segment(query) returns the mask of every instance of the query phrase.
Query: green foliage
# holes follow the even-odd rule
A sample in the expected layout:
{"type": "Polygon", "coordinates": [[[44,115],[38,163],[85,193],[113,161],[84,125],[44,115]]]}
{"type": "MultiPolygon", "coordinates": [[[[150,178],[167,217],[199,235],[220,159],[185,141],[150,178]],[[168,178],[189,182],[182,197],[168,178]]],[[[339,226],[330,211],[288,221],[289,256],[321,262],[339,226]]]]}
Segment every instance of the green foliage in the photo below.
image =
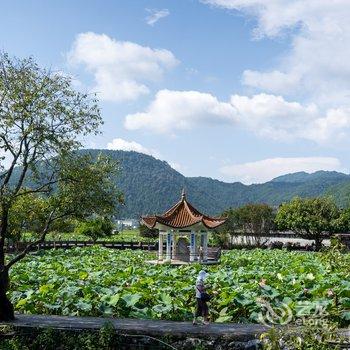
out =
{"type": "Polygon", "coordinates": [[[339,217],[334,220],[333,222],[334,228],[336,231],[337,232],[350,232],[350,208],[346,208],[346,209],[341,210],[339,217]]]}
{"type": "Polygon", "coordinates": [[[6,169],[0,162],[0,180],[2,203],[9,205],[11,200],[21,191],[30,171],[33,183],[40,180],[41,186],[37,188],[37,192],[47,191],[56,181],[51,176],[59,163],[54,161],[56,156],[64,154],[78,148],[81,144],[81,137],[91,133],[98,133],[98,129],[102,122],[96,98],[73,90],[70,77],[41,68],[32,58],[26,59],[11,58],[6,54],[0,54],[0,99],[0,148],[3,156],[8,156],[10,164],[6,169]],[[15,167],[21,167],[16,180],[14,181],[15,167]]]}
{"type": "Polygon", "coordinates": [[[284,230],[291,230],[303,238],[314,239],[317,251],[321,246],[322,236],[330,234],[335,231],[334,221],[339,217],[339,210],[334,201],[334,200],[329,197],[304,198],[304,199],[297,197],[288,203],[285,203],[280,206],[276,215],[275,222],[279,229],[284,230]]]}
{"type": "Polygon", "coordinates": [[[239,213],[239,208],[230,208],[230,209],[223,212],[222,216],[227,218],[225,223],[220,227],[219,232],[223,232],[228,234],[231,236],[233,236],[241,232],[243,228],[242,225],[241,219],[239,213]]]}
{"type": "MultiPolygon", "coordinates": [[[[334,184],[341,184],[350,183],[350,177],[344,174],[328,172],[316,173],[298,180],[297,182],[289,181],[284,182],[274,181],[261,184],[247,186],[240,183],[225,183],[220,181],[202,177],[187,178],[170,167],[166,162],[158,160],[148,155],[132,152],[109,150],[98,150],[80,150],[79,154],[90,154],[93,159],[102,154],[118,163],[121,171],[113,177],[113,181],[125,195],[125,205],[118,208],[118,216],[125,218],[136,218],[148,214],[161,213],[168,209],[179,200],[182,189],[186,188],[189,201],[197,208],[206,214],[217,215],[229,208],[239,207],[248,203],[265,203],[276,206],[297,196],[306,197],[313,197],[328,194],[334,184]]],[[[333,195],[338,204],[345,204],[339,200],[339,191],[333,195]]]]}
{"type": "Polygon", "coordinates": [[[303,327],[299,327],[298,329],[285,327],[280,329],[276,328],[272,328],[261,336],[264,350],[282,350],[286,349],[303,350],[319,350],[340,349],[339,345],[342,343],[343,339],[337,332],[337,328],[333,325],[322,326],[308,325],[303,327]],[[330,345],[332,344],[338,344],[336,345],[330,345]]]}
{"type": "Polygon", "coordinates": [[[123,197],[121,193],[117,188],[113,180],[119,170],[118,164],[114,161],[103,155],[99,155],[95,158],[88,154],[82,155],[74,153],[65,156],[61,161],[60,174],[60,179],[57,190],[50,196],[50,200],[56,203],[61,213],[72,213],[71,217],[78,218],[85,218],[93,214],[98,215],[106,216],[115,214],[118,204],[123,201],[123,197]]]}
{"type": "Polygon", "coordinates": [[[125,230],[121,231],[116,235],[115,234],[115,239],[116,241],[133,242],[141,242],[139,241],[146,242],[151,242],[153,243],[158,241],[158,236],[156,237],[141,237],[139,229],[133,229],[129,230],[125,230]]]}
{"type": "MultiPolygon", "coordinates": [[[[0,283],[1,300],[6,300],[7,278],[9,268],[25,256],[28,250],[24,251],[5,265],[4,243],[11,235],[18,238],[22,231],[29,230],[38,234],[38,242],[43,240],[54,223],[70,218],[82,218],[103,211],[115,210],[116,199],[121,199],[110,179],[110,175],[115,174],[116,167],[111,161],[99,156],[94,163],[89,155],[78,155],[73,152],[81,146],[81,139],[88,134],[98,134],[102,121],[95,96],[80,93],[73,88],[71,78],[65,75],[41,68],[32,58],[24,59],[13,58],[5,53],[0,53],[0,146],[1,160],[6,156],[9,165],[5,167],[4,162],[0,163],[0,283]],[[34,207],[29,207],[32,200],[34,207]]],[[[0,305],[0,318],[14,317],[3,314],[3,305],[0,305]]]]}
{"type": "Polygon", "coordinates": [[[238,220],[238,224],[243,232],[250,233],[257,235],[261,235],[269,233],[272,227],[273,223],[274,216],[272,207],[266,204],[248,204],[241,207],[236,210],[236,216],[238,220]]]}
{"type": "Polygon", "coordinates": [[[329,273],[334,273],[332,272],[339,271],[337,272],[344,270],[346,267],[346,261],[344,261],[343,256],[347,249],[344,246],[339,240],[333,237],[332,239],[331,237],[331,246],[326,248],[321,256],[321,260],[325,268],[329,273]]]}
{"type": "Polygon", "coordinates": [[[119,168],[117,164],[104,156],[100,156],[94,159],[89,154],[83,155],[72,153],[61,157],[59,171],[56,175],[57,183],[54,190],[50,195],[33,192],[25,187],[14,200],[9,210],[9,225],[7,238],[19,238],[24,233],[29,231],[34,239],[39,239],[44,234],[72,224],[74,220],[84,220],[96,216],[101,216],[107,219],[96,219],[95,227],[100,226],[104,235],[109,236],[113,228],[111,222],[106,218],[115,214],[118,205],[122,200],[122,196],[112,179],[117,173],[119,168]]]}
{"type": "Polygon", "coordinates": [[[252,203],[236,208],[232,208],[224,212],[221,216],[227,217],[225,224],[221,226],[213,236],[215,242],[224,247],[230,246],[230,243],[233,236],[241,234],[251,234],[254,238],[255,244],[259,246],[261,243],[261,238],[265,235],[269,233],[273,226],[274,213],[273,208],[266,204],[256,204],[252,203]]]}
{"type": "Polygon", "coordinates": [[[155,229],[150,229],[146,226],[144,225],[140,225],[139,229],[139,233],[141,237],[153,238],[157,238],[159,234],[159,230],[155,229]]]}
{"type": "Polygon", "coordinates": [[[95,241],[99,238],[110,237],[113,233],[114,225],[112,221],[107,217],[97,217],[92,219],[87,220],[78,224],[75,230],[75,234],[79,235],[83,235],[88,237],[95,241]]]}
{"type": "Polygon", "coordinates": [[[58,349],[63,350],[99,350],[104,349],[109,350],[118,349],[121,340],[127,345],[127,340],[122,337],[117,335],[113,327],[110,323],[106,323],[106,325],[96,332],[92,331],[61,331],[50,329],[38,329],[33,331],[29,334],[27,333],[17,332],[16,336],[10,339],[0,340],[0,348],[3,350],[54,350],[58,349]]]}
{"type": "MultiPolygon", "coordinates": [[[[96,157],[100,152],[120,163],[121,172],[113,180],[125,195],[125,204],[119,210],[119,216],[123,218],[137,218],[143,215],[161,213],[168,209],[179,200],[182,189],[186,188],[189,201],[197,208],[206,214],[217,215],[229,208],[239,207],[248,203],[266,203],[273,206],[277,206],[283,202],[291,200],[294,196],[309,197],[321,196],[327,194],[330,188],[336,184],[350,183],[350,177],[344,174],[329,172],[317,172],[296,181],[281,182],[276,181],[246,186],[240,183],[227,183],[204,177],[195,177],[187,178],[173,169],[165,162],[144,154],[112,150],[82,150],[81,153],[89,153],[96,157]]],[[[338,200],[338,194],[334,198],[338,200]]]]}
{"type": "MultiPolygon", "coordinates": [[[[121,251],[95,247],[66,250],[52,250],[29,256],[14,267],[11,274],[11,298],[18,312],[70,315],[130,317],[177,320],[191,320],[195,306],[194,283],[201,268],[198,264],[175,267],[168,265],[152,265],[144,262],[156,257],[144,251],[121,251]]],[[[325,320],[337,322],[341,326],[349,325],[350,277],[350,254],[342,254],[337,257],[338,265],[331,268],[323,253],[303,253],[278,250],[235,250],[223,253],[220,265],[208,267],[208,285],[218,293],[211,302],[210,308],[211,318],[218,322],[259,322],[258,314],[264,311],[261,299],[268,300],[272,307],[278,309],[282,302],[290,308],[295,322],[301,317],[312,317],[320,304],[324,312],[322,316],[325,320]]]]}
{"type": "MultiPolygon", "coordinates": [[[[27,194],[16,197],[9,213],[9,226],[7,234],[7,238],[9,238],[14,241],[19,241],[21,238],[23,232],[30,231],[36,234],[41,232],[43,224],[46,219],[47,200],[44,198],[32,193],[27,194]]],[[[24,193],[26,190],[24,188],[24,193]]]]}
{"type": "Polygon", "coordinates": [[[224,248],[231,248],[231,237],[226,230],[222,228],[222,229],[214,231],[212,235],[211,233],[209,236],[209,243],[214,246],[224,248]]]}
{"type": "Polygon", "coordinates": [[[350,206],[350,181],[340,181],[340,183],[334,185],[329,187],[326,192],[325,195],[330,195],[334,197],[338,205],[343,208],[346,208],[350,206]]]}
{"type": "Polygon", "coordinates": [[[115,176],[118,168],[116,163],[98,154],[94,159],[89,155],[79,155],[74,152],[80,147],[83,137],[92,134],[98,134],[102,120],[96,98],[74,90],[71,79],[67,76],[42,69],[32,58],[24,59],[11,58],[6,54],[0,54],[0,212],[0,320],[14,319],[13,307],[9,302],[6,294],[9,284],[8,274],[11,267],[26,256],[32,246],[43,241],[53,226],[70,219],[82,219],[95,215],[112,215],[122,198],[111,178],[115,176]],[[18,239],[22,232],[29,230],[37,235],[37,240],[31,243],[18,254],[10,259],[6,259],[5,250],[5,240],[14,237],[18,239]],[[3,157],[9,158],[9,165],[4,167],[3,157]]]}

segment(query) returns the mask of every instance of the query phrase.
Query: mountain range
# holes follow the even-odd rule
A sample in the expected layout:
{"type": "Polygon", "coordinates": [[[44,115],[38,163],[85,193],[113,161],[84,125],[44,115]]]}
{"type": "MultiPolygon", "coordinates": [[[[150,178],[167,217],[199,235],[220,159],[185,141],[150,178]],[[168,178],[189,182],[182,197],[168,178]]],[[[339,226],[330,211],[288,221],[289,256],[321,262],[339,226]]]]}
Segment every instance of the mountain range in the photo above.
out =
{"type": "Polygon", "coordinates": [[[340,206],[347,206],[350,202],[350,175],[332,171],[318,171],[314,173],[299,172],[280,176],[268,182],[260,184],[245,185],[239,182],[229,183],[205,177],[186,177],[174,169],[166,162],[144,154],[131,151],[101,150],[92,149],[82,151],[91,153],[96,156],[100,152],[118,161],[121,169],[115,181],[124,194],[126,203],[118,209],[118,216],[122,218],[136,218],[146,214],[162,213],[179,200],[182,189],[186,190],[188,199],[193,205],[206,214],[215,215],[222,213],[225,209],[242,205],[248,203],[265,203],[276,206],[297,196],[306,197],[332,195],[340,206]]]}

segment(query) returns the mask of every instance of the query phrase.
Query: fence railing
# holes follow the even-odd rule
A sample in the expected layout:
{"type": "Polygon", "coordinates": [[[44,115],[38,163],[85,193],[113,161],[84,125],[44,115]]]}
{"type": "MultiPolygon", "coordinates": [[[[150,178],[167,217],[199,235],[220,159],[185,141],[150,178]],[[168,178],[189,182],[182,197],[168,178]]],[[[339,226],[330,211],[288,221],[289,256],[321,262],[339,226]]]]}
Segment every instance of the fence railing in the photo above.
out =
{"type": "MultiPolygon", "coordinates": [[[[89,241],[85,241],[71,240],[63,241],[45,241],[36,245],[32,247],[31,251],[60,248],[67,249],[77,247],[87,247],[95,245],[99,245],[103,247],[122,250],[127,249],[135,250],[138,249],[152,251],[158,250],[158,243],[132,242],[128,242],[120,241],[122,242],[104,241],[95,241],[97,242],[89,241]]],[[[24,250],[30,242],[17,242],[15,243],[7,243],[4,250],[8,253],[24,250]]]]}
{"type": "MultiPolygon", "coordinates": [[[[59,248],[64,249],[68,249],[76,247],[87,247],[95,245],[99,245],[103,247],[122,250],[127,249],[136,250],[138,249],[150,251],[157,251],[159,246],[158,242],[150,243],[151,242],[119,241],[98,241],[94,242],[90,240],[60,240],[56,241],[48,240],[32,247],[31,251],[34,251],[42,249],[54,249],[59,248]]],[[[222,247],[225,249],[253,248],[258,246],[263,248],[267,248],[272,244],[271,248],[286,248],[294,250],[307,250],[312,249],[310,240],[310,245],[305,246],[301,246],[297,243],[287,242],[273,242],[270,244],[263,244],[263,247],[257,244],[249,243],[232,242],[227,246],[222,247]]],[[[21,251],[27,247],[31,242],[17,242],[15,243],[7,242],[5,246],[5,252],[10,253],[17,251],[21,251]]],[[[295,233],[274,232],[263,236],[262,238],[299,238],[295,233]]],[[[241,235],[239,234],[235,237],[245,236],[247,237],[255,235],[246,233],[241,235]]],[[[350,234],[345,234],[344,236],[349,240],[350,234]]],[[[165,242],[164,247],[165,249],[165,242]]]]}

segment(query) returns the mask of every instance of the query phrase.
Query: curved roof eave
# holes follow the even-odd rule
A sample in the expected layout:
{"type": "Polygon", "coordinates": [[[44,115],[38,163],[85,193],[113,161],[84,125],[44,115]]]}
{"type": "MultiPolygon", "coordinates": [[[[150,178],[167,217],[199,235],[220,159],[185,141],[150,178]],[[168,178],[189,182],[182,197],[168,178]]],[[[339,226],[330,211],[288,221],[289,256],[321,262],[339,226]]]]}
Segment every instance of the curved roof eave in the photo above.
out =
{"type": "Polygon", "coordinates": [[[162,215],[155,215],[147,217],[142,217],[141,220],[145,225],[151,229],[155,228],[157,224],[174,229],[187,229],[193,226],[200,224],[204,226],[208,230],[212,230],[217,228],[226,222],[226,218],[214,218],[204,215],[195,208],[187,201],[185,193],[183,191],[181,200],[173,206],[162,215]]]}

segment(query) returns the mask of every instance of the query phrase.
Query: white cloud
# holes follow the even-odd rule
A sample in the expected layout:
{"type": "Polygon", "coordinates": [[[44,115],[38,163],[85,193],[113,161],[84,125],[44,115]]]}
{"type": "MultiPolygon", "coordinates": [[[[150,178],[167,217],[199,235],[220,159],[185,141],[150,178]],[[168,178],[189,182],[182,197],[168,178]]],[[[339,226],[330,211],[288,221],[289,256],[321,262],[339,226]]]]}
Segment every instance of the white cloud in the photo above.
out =
{"type": "MultiPolygon", "coordinates": [[[[149,155],[159,159],[163,159],[163,158],[160,153],[156,150],[144,147],[143,145],[134,141],[128,141],[121,138],[116,138],[107,144],[107,149],[112,150],[133,151],[149,155]]],[[[184,169],[180,163],[176,162],[169,161],[168,164],[175,170],[180,172],[184,169]]]]}
{"type": "Polygon", "coordinates": [[[114,150],[130,151],[134,151],[140,153],[142,153],[156,157],[159,157],[159,153],[155,150],[149,149],[134,141],[128,141],[121,138],[116,138],[107,144],[107,149],[114,150]]]}
{"type": "Polygon", "coordinates": [[[317,117],[317,107],[313,105],[304,106],[297,102],[288,102],[283,97],[279,96],[263,94],[259,94],[251,97],[236,95],[231,96],[231,104],[235,107],[238,112],[240,122],[248,128],[263,136],[267,136],[273,139],[289,139],[301,136],[300,133],[300,128],[304,129],[307,122],[317,117]]]}
{"type": "MultiPolygon", "coordinates": [[[[282,95],[285,100],[303,101],[294,106],[288,105],[281,106],[285,112],[285,117],[268,117],[258,120],[256,113],[256,100],[255,96],[245,99],[253,105],[248,106],[246,111],[250,118],[248,124],[259,133],[275,137],[302,138],[324,143],[331,141],[343,140],[349,136],[350,116],[350,23],[348,14],[350,13],[350,0],[325,1],[318,0],[200,0],[205,3],[224,8],[241,12],[247,16],[256,20],[256,27],[253,33],[256,40],[263,37],[274,38],[280,36],[290,41],[289,49],[280,57],[278,64],[265,71],[259,71],[252,69],[247,69],[243,72],[242,83],[253,88],[255,92],[264,92],[267,106],[282,95]],[[271,102],[267,103],[266,96],[274,96],[268,98],[271,102]]],[[[244,102],[244,97],[238,97],[239,102],[244,102]]]]}
{"type": "Polygon", "coordinates": [[[266,91],[270,92],[285,93],[292,91],[295,86],[300,82],[300,78],[299,74],[288,73],[284,73],[280,71],[276,70],[269,72],[260,72],[249,70],[245,70],[243,73],[243,83],[250,86],[266,91]]]}
{"type": "Polygon", "coordinates": [[[343,140],[350,131],[350,109],[343,108],[322,110],[315,104],[302,104],[298,102],[290,102],[279,96],[264,93],[251,96],[232,95],[228,102],[221,102],[213,95],[196,91],[181,91],[161,90],[156,94],[155,98],[144,112],[127,115],[124,124],[128,130],[144,129],[159,133],[164,133],[173,135],[182,130],[188,130],[199,127],[223,124],[246,128],[261,136],[276,140],[289,141],[295,139],[304,139],[313,141],[317,143],[325,143],[331,140],[332,142],[343,140]]]}
{"type": "Polygon", "coordinates": [[[320,143],[325,143],[330,141],[334,143],[338,141],[343,141],[347,139],[349,134],[350,122],[350,109],[348,108],[346,109],[338,108],[336,109],[329,109],[324,117],[318,118],[311,122],[309,126],[303,130],[302,129],[301,135],[312,140],[314,140],[320,143]]]}
{"type": "Polygon", "coordinates": [[[92,90],[97,92],[102,100],[117,101],[134,100],[141,96],[149,93],[148,82],[160,80],[163,76],[164,72],[176,66],[179,62],[170,51],[163,49],[154,49],[131,42],[127,41],[118,41],[104,34],[98,34],[91,32],[79,34],[76,38],[71,50],[68,55],[68,60],[71,64],[82,65],[90,72],[94,75],[95,85],[92,90]]]}
{"type": "Polygon", "coordinates": [[[270,70],[263,72],[251,70],[246,70],[243,74],[243,83],[263,91],[281,94],[299,95],[305,99],[313,100],[320,105],[324,104],[333,108],[337,102],[349,106],[350,78],[350,23],[348,14],[350,13],[350,0],[337,0],[333,1],[317,0],[202,0],[202,2],[221,7],[242,12],[248,16],[256,19],[257,25],[254,34],[255,38],[268,37],[272,38],[282,35],[291,40],[290,50],[281,57],[279,64],[270,70]]]}
{"type": "Polygon", "coordinates": [[[170,13],[171,12],[167,9],[158,10],[156,9],[146,9],[146,11],[150,13],[150,15],[146,17],[146,22],[147,24],[152,26],[161,19],[167,17],[170,13]]]}
{"type": "Polygon", "coordinates": [[[227,102],[221,102],[213,95],[196,91],[181,91],[161,90],[156,94],[155,98],[150,104],[145,112],[136,113],[127,115],[125,121],[125,127],[130,130],[140,129],[144,128],[159,133],[168,133],[173,134],[179,130],[188,130],[200,124],[233,123],[235,118],[236,112],[233,106],[227,102]]]}
{"type": "Polygon", "coordinates": [[[183,168],[181,164],[177,162],[169,162],[169,165],[175,170],[179,172],[183,171],[183,168]]]}
{"type": "Polygon", "coordinates": [[[225,175],[225,178],[231,181],[239,181],[246,184],[257,183],[262,183],[271,180],[276,177],[282,175],[302,171],[310,173],[320,170],[325,170],[332,171],[332,170],[344,172],[345,170],[341,165],[340,161],[336,158],[330,157],[302,157],[298,158],[275,158],[260,160],[260,161],[229,165],[225,166],[220,169],[221,173],[225,175]]]}

